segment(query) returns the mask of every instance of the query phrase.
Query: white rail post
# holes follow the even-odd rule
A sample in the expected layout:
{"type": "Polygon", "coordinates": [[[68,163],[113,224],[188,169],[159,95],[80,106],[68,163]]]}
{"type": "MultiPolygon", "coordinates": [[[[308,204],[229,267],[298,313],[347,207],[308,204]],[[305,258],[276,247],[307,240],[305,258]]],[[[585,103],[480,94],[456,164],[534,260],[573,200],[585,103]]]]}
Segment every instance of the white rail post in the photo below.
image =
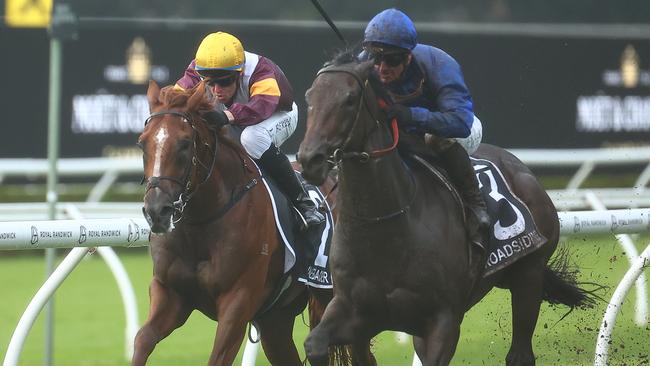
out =
{"type": "MultiPolygon", "coordinates": [[[[132,359],[134,351],[134,342],[139,326],[138,311],[135,293],[131,282],[127,272],[119,258],[113,249],[105,246],[100,246],[97,250],[108,266],[112,273],[116,281],[121,294],[126,318],[125,335],[125,357],[128,362],[132,359]]],[[[69,204],[65,206],[66,213],[74,219],[82,219],[83,215],[75,205],[69,204]]]]}
{"type": "MultiPolygon", "coordinates": [[[[640,327],[648,324],[648,298],[646,277],[642,272],[635,281],[636,289],[635,322],[640,327]]],[[[615,237],[622,247],[631,265],[633,265],[639,254],[634,243],[628,234],[616,234],[615,237]]],[[[606,210],[605,206],[593,192],[589,191],[585,193],[585,197],[592,207],[596,210],[606,210]]]]}
{"type": "Polygon", "coordinates": [[[37,317],[51,296],[91,248],[77,247],[72,250],[44,283],[29,304],[20,319],[10,341],[4,361],[2,366],[17,366],[20,354],[24,345],[25,340],[37,317]]]}
{"type": "Polygon", "coordinates": [[[617,316],[623,304],[623,302],[628,292],[645,267],[647,267],[650,261],[650,243],[639,257],[635,261],[623,278],[617,287],[609,303],[601,324],[597,340],[594,364],[596,366],[607,366],[609,345],[611,341],[611,337],[617,316]]]}
{"type": "Polygon", "coordinates": [[[113,249],[109,247],[98,247],[97,250],[109,267],[117,282],[119,290],[121,294],[126,318],[125,335],[125,357],[127,361],[131,361],[134,351],[134,343],[135,337],[139,329],[139,324],[137,304],[135,293],[126,270],[113,249]]]}
{"type": "Polygon", "coordinates": [[[259,336],[256,327],[250,325],[250,338],[248,336],[244,351],[242,361],[242,366],[255,366],[257,356],[259,348],[259,342],[254,343],[249,339],[251,338],[255,339],[259,339],[259,336]]]}

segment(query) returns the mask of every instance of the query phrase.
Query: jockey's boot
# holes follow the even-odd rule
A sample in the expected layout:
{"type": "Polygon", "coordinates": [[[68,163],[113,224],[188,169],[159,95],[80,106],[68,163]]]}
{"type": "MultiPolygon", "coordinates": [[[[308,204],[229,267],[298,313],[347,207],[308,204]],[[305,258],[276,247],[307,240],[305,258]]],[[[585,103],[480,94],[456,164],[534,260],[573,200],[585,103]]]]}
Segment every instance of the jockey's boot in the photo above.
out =
{"type": "Polygon", "coordinates": [[[466,206],[468,215],[467,230],[470,240],[482,247],[486,249],[488,234],[488,229],[490,225],[490,220],[485,203],[480,193],[477,180],[467,152],[459,143],[453,140],[453,142],[438,152],[442,162],[452,182],[459,191],[466,206]]]}
{"type": "Polygon", "coordinates": [[[325,221],[325,217],[317,208],[316,204],[311,199],[304,186],[297,176],[287,156],[278,148],[272,143],[270,147],[257,161],[271,177],[277,183],[278,187],[286,196],[290,198],[294,206],[299,210],[303,217],[308,228],[313,225],[317,225],[321,224],[325,221]]]}

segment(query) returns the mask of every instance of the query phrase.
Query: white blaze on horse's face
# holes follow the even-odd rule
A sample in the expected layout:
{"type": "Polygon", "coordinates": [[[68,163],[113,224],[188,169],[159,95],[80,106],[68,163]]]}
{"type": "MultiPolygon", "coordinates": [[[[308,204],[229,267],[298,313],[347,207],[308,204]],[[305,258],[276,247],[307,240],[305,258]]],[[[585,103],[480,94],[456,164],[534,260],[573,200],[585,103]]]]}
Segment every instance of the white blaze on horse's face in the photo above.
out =
{"type": "Polygon", "coordinates": [[[163,149],[166,141],[169,136],[167,131],[166,126],[162,126],[158,131],[155,137],[156,145],[156,149],[154,157],[154,166],[152,176],[161,176],[161,169],[163,149]]]}

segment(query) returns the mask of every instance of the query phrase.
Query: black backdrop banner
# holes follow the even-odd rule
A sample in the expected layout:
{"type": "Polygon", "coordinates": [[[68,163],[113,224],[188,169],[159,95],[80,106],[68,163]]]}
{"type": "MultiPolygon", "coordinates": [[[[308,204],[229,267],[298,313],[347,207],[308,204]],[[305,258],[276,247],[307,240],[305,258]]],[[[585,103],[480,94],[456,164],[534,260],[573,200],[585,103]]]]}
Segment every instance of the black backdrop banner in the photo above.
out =
{"type": "MultiPolygon", "coordinates": [[[[650,143],[650,66],[650,62],[650,42],[620,39],[559,38],[492,35],[454,35],[420,31],[419,42],[441,47],[459,61],[474,99],[475,111],[484,124],[483,141],[509,148],[571,148],[650,143]]],[[[92,157],[122,154],[132,150],[147,113],[146,80],[153,78],[163,85],[173,84],[182,74],[204,35],[217,29],[125,29],[82,30],[78,41],[63,43],[63,62],[61,124],[61,157],[92,157]]],[[[3,132],[0,136],[0,158],[17,157],[44,158],[46,154],[49,38],[44,30],[0,28],[0,38],[3,48],[2,66],[5,84],[2,90],[3,132]]],[[[311,29],[284,27],[257,27],[229,26],[223,28],[239,37],[247,50],[269,57],[281,67],[293,85],[300,111],[300,123],[292,138],[282,147],[288,153],[296,152],[305,130],[305,111],[304,94],[312,82],[316,72],[334,53],[340,42],[328,28],[311,29]]],[[[353,31],[343,30],[345,38],[353,42],[361,42],[362,30],[353,31]]]]}

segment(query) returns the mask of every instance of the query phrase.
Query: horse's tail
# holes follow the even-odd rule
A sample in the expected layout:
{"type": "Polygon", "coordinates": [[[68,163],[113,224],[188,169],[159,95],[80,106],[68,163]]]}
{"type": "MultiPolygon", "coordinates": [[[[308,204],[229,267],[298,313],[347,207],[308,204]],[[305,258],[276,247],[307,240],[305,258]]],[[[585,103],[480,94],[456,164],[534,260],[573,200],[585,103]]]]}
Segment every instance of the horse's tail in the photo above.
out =
{"type": "Polygon", "coordinates": [[[605,287],[596,283],[588,282],[577,282],[578,268],[569,264],[569,252],[567,247],[562,247],[548,264],[544,271],[543,278],[543,299],[552,304],[563,304],[570,307],[569,313],[575,308],[590,308],[594,306],[597,300],[605,301],[597,294],[605,287]],[[584,289],[584,285],[592,287],[591,289],[584,289]]]}
{"type": "MultiPolygon", "coordinates": [[[[308,303],[309,319],[309,324],[310,330],[314,329],[320,322],[327,304],[320,300],[310,292],[308,303]]],[[[329,366],[347,366],[351,365],[351,352],[349,346],[331,346],[329,349],[329,366]]]]}

